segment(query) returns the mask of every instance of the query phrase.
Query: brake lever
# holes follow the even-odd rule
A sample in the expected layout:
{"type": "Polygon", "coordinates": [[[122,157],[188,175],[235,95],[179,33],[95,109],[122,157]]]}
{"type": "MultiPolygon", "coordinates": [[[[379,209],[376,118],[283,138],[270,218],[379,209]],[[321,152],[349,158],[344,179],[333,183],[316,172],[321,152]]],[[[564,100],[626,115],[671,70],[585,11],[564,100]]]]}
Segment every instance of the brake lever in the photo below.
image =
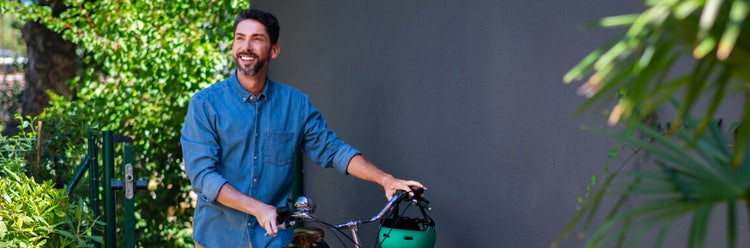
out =
{"type": "Polygon", "coordinates": [[[424,193],[424,188],[416,187],[411,187],[413,196],[410,195],[410,196],[403,200],[408,201],[412,202],[411,203],[427,209],[427,210],[431,210],[431,208],[429,205],[430,203],[431,202],[423,197],[424,193]]]}
{"type": "Polygon", "coordinates": [[[423,197],[425,190],[424,188],[416,187],[413,186],[409,188],[411,188],[411,192],[407,192],[407,194],[409,194],[405,199],[405,200],[410,201],[418,200],[419,201],[423,201],[429,204],[429,201],[427,200],[423,197]]]}
{"type": "Polygon", "coordinates": [[[292,226],[296,224],[294,220],[290,220],[291,218],[291,214],[292,214],[291,210],[285,207],[281,207],[276,209],[277,217],[277,226],[279,230],[282,230],[292,226]]]}

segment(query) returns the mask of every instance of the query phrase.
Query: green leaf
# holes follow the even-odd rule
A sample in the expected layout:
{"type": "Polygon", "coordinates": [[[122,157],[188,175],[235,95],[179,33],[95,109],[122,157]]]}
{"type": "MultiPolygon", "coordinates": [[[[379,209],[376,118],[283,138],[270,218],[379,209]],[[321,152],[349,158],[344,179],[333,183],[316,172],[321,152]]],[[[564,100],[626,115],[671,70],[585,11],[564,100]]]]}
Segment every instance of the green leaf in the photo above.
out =
{"type": "Polygon", "coordinates": [[[698,34],[699,40],[703,40],[707,37],[717,18],[723,0],[706,0],[703,10],[701,14],[699,25],[699,30],[698,34]]]}
{"type": "Polygon", "coordinates": [[[588,29],[591,28],[611,28],[630,25],[634,23],[638,18],[641,14],[625,14],[627,15],[622,15],[606,17],[594,22],[584,25],[584,28],[588,29]]]}
{"type": "Polygon", "coordinates": [[[54,233],[56,233],[68,238],[72,239],[76,239],[76,236],[69,232],[64,230],[55,230],[54,233]]]}
{"type": "Polygon", "coordinates": [[[0,239],[4,239],[8,231],[4,220],[0,217],[0,239]]]}
{"type": "Polygon", "coordinates": [[[601,48],[595,51],[588,55],[577,65],[573,68],[566,74],[564,75],[563,80],[566,84],[576,80],[581,80],[584,76],[589,74],[594,71],[593,64],[604,51],[605,50],[601,48]]]}
{"type": "Polygon", "coordinates": [[[730,200],[727,204],[727,235],[728,247],[736,247],[736,234],[738,227],[737,223],[736,206],[736,200],[730,200]]]}
{"type": "MultiPolygon", "coordinates": [[[[732,168],[737,170],[742,166],[744,170],[750,168],[750,159],[747,159],[745,155],[750,153],[750,146],[747,145],[748,138],[750,138],[750,127],[747,125],[739,125],[736,132],[734,154],[732,162],[732,168]]],[[[741,123],[750,123],[750,101],[745,100],[744,108],[741,123]]]]}
{"type": "Polygon", "coordinates": [[[694,248],[701,247],[705,247],[705,239],[707,232],[707,227],[711,211],[711,207],[706,207],[697,210],[693,215],[693,218],[690,227],[690,233],[688,243],[688,247],[694,248]]]}
{"type": "Polygon", "coordinates": [[[719,47],[717,52],[717,56],[720,60],[724,60],[728,58],[736,43],[742,28],[742,26],[747,17],[748,13],[748,2],[740,0],[736,0],[732,2],[731,10],[729,16],[729,20],[719,43],[719,47]]]}

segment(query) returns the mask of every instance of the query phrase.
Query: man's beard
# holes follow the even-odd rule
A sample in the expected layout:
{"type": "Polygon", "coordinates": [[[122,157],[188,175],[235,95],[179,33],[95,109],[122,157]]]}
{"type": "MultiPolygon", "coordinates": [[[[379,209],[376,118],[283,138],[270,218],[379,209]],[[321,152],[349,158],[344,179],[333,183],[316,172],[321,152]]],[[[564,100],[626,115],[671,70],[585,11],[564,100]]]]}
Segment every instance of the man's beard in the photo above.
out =
{"type": "Polygon", "coordinates": [[[241,53],[236,56],[235,55],[234,61],[235,59],[235,64],[239,72],[246,76],[253,76],[259,72],[267,63],[268,61],[265,59],[263,59],[251,52],[247,52],[245,53],[241,53]],[[253,56],[257,59],[254,66],[247,67],[243,67],[241,63],[239,57],[242,55],[246,55],[244,54],[253,56]]]}

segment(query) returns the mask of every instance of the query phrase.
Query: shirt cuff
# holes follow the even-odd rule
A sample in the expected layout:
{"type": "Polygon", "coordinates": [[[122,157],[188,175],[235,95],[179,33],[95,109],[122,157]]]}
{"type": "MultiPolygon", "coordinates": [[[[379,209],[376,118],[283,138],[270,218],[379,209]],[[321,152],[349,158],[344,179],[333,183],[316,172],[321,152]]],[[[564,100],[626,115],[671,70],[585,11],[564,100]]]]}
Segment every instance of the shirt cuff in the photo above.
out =
{"type": "Polygon", "coordinates": [[[204,179],[203,183],[202,192],[202,196],[203,200],[209,203],[213,203],[215,202],[220,190],[224,184],[228,182],[226,179],[220,176],[215,176],[213,177],[208,177],[204,179]]]}
{"type": "Polygon", "coordinates": [[[362,154],[361,152],[355,148],[348,145],[339,150],[334,158],[333,167],[343,174],[348,175],[347,170],[349,163],[354,156],[362,154]]]}

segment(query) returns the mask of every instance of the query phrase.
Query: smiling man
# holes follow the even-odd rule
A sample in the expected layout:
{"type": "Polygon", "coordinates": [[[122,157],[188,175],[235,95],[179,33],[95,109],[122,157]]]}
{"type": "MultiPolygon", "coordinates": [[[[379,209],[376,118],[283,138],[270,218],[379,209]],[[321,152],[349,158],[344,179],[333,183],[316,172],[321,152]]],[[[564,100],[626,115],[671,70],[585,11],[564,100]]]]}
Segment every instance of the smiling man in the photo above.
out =
{"type": "Polygon", "coordinates": [[[387,199],[397,190],[410,191],[410,186],[425,188],[419,182],[399,179],[381,170],[364,158],[358,150],[339,139],[333,131],[329,130],[320,112],[314,108],[306,95],[287,85],[268,79],[269,62],[279,56],[280,50],[278,43],[280,29],[278,21],[272,14],[254,9],[240,11],[234,24],[234,40],[232,48],[236,69],[229,78],[200,91],[191,97],[181,139],[186,172],[198,197],[195,211],[193,237],[197,247],[284,247],[292,240],[293,230],[278,230],[276,220],[276,208],[285,206],[292,184],[292,159],[297,150],[301,150],[313,161],[325,168],[334,168],[341,172],[383,186],[387,199]]]}

